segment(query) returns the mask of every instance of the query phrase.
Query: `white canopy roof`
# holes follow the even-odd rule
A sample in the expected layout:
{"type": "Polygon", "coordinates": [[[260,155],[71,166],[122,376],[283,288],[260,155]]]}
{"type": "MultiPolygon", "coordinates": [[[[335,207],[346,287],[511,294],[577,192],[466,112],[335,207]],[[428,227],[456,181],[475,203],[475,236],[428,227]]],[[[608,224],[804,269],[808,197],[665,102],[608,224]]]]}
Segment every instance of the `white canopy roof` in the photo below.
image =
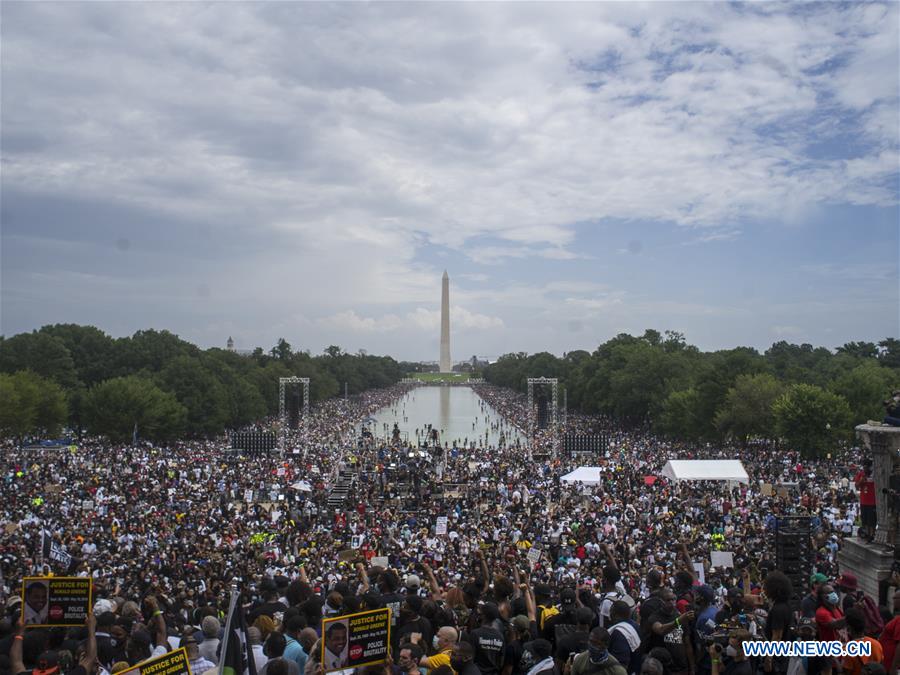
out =
{"type": "Polygon", "coordinates": [[[586,466],[579,467],[573,471],[561,477],[561,482],[570,483],[580,482],[586,485],[596,485],[600,483],[601,479],[601,475],[605,470],[600,467],[594,467],[586,466]]]}
{"type": "Polygon", "coordinates": [[[662,475],[673,481],[699,480],[730,481],[745,483],[749,483],[749,477],[742,464],[739,460],[669,460],[663,468],[662,475]]]}

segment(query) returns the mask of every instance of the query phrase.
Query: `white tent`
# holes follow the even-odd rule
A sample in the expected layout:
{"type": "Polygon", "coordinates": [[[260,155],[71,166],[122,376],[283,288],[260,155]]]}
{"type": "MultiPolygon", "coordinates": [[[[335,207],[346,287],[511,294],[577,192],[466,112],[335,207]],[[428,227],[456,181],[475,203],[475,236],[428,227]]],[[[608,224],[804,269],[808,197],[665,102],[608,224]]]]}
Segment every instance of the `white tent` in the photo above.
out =
{"type": "Polygon", "coordinates": [[[749,483],[749,477],[743,466],[739,460],[669,460],[663,468],[661,474],[672,481],[687,481],[691,480],[708,481],[728,481],[744,483],[749,483]]]}
{"type": "Polygon", "coordinates": [[[594,467],[584,466],[578,468],[571,472],[561,477],[561,481],[565,483],[571,483],[580,482],[586,485],[598,485],[601,481],[601,475],[605,470],[600,467],[594,467]]]}

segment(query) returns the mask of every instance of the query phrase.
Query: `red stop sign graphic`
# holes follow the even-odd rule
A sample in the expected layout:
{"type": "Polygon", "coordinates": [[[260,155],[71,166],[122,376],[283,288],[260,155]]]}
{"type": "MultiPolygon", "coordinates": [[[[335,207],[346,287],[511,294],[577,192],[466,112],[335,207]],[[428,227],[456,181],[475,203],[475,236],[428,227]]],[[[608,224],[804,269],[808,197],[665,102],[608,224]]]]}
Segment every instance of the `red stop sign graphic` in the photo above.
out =
{"type": "Polygon", "coordinates": [[[361,658],[363,654],[363,646],[358,644],[351,646],[349,652],[350,659],[355,661],[361,658]]]}
{"type": "Polygon", "coordinates": [[[64,611],[62,606],[56,605],[51,605],[48,612],[51,619],[56,620],[61,620],[64,615],[64,611]]]}

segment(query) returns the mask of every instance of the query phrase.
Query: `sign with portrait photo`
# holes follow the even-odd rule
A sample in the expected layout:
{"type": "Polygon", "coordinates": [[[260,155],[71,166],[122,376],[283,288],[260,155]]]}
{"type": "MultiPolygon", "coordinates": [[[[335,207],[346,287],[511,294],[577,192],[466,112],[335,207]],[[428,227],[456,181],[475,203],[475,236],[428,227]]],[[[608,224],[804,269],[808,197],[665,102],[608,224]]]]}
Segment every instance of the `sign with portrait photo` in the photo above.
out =
{"type": "Polygon", "coordinates": [[[92,579],[80,577],[25,577],[22,586],[22,620],[26,627],[82,626],[91,612],[92,602],[92,579]]]}
{"type": "Polygon", "coordinates": [[[383,662],[387,659],[390,642],[391,611],[387,608],[383,608],[322,620],[322,648],[321,659],[325,672],[354,668],[383,662]]]}

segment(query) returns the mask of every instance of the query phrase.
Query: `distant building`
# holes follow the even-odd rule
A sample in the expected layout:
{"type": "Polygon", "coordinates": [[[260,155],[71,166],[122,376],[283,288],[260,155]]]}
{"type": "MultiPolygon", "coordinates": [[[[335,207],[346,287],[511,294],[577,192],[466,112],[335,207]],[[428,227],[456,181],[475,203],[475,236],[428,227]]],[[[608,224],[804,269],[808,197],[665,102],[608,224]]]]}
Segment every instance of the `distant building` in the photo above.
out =
{"type": "Polygon", "coordinates": [[[227,340],[226,347],[227,351],[233,352],[235,351],[234,342],[233,338],[230,335],[227,340]]]}

